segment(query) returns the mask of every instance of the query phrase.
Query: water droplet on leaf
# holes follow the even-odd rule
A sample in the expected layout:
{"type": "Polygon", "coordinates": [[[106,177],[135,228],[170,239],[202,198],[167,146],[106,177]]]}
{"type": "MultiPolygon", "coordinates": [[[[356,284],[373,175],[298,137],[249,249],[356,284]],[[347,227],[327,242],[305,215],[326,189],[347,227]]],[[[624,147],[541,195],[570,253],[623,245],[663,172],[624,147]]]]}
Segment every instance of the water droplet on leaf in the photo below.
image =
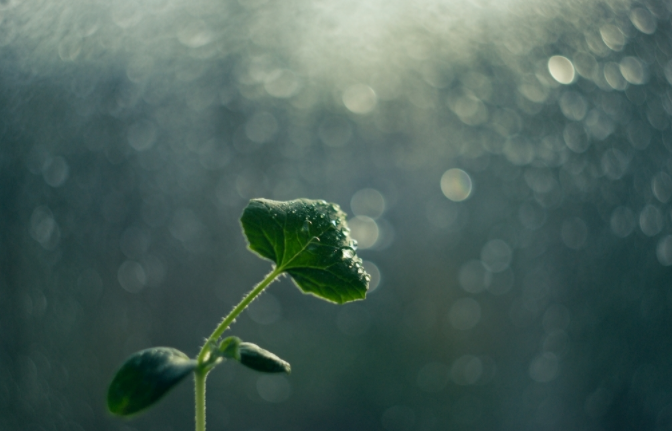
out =
{"type": "Polygon", "coordinates": [[[301,230],[304,232],[309,232],[311,223],[308,219],[306,219],[303,224],[301,230]]]}

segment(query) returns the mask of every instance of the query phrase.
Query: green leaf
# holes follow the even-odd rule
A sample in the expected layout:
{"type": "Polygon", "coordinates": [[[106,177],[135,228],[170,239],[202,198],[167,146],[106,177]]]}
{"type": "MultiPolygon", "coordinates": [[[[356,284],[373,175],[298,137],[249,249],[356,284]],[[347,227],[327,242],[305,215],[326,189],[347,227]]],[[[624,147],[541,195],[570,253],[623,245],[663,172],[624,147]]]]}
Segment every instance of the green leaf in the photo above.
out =
{"type": "Polygon", "coordinates": [[[291,369],[290,364],[271,352],[264,349],[252,343],[244,342],[240,342],[237,347],[235,358],[242,364],[254,370],[269,373],[290,373],[291,369]]]}
{"type": "Polygon", "coordinates": [[[365,298],[370,277],[363,269],[361,259],[355,255],[356,242],[351,239],[345,215],[336,204],[306,199],[281,202],[264,199],[252,199],[242,214],[241,222],[251,250],[274,262],[280,270],[287,272],[302,291],[339,304],[365,298]]]}
{"type": "Polygon", "coordinates": [[[183,353],[173,348],[161,347],[156,347],[137,352],[130,356],[119,369],[113,379],[108,389],[107,402],[109,411],[115,415],[128,416],[140,412],[155,403],[197,367],[197,361],[189,358],[183,353]]]}

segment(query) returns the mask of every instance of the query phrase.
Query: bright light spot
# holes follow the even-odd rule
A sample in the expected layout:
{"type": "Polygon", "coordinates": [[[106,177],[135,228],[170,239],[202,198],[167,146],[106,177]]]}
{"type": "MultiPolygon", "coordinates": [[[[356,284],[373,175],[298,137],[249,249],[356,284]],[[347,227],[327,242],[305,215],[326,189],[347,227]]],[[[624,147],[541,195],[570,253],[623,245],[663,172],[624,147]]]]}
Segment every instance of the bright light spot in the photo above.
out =
{"type": "Polygon", "coordinates": [[[621,51],[623,48],[626,42],[625,36],[621,30],[616,26],[612,24],[606,24],[600,28],[600,34],[604,42],[611,50],[616,51],[621,51]]]}
{"type": "Polygon", "coordinates": [[[367,188],[360,190],[354,194],[351,200],[351,209],[356,216],[365,216],[376,219],[382,215],[385,210],[385,199],[381,193],[374,189],[367,188]]]}
{"type": "Polygon", "coordinates": [[[551,75],[556,81],[560,83],[565,85],[570,84],[574,81],[575,75],[575,70],[574,66],[571,61],[567,58],[563,56],[552,56],[548,62],[548,68],[551,75]]]}
{"type": "Polygon", "coordinates": [[[446,171],[442,176],[440,183],[443,194],[452,201],[458,202],[463,201],[470,196],[472,189],[472,182],[470,176],[465,171],[455,168],[446,171]]]}
{"type": "Polygon", "coordinates": [[[347,88],[343,94],[342,98],[343,102],[347,109],[356,114],[366,114],[372,111],[376,105],[377,101],[377,97],[373,89],[365,85],[357,84],[347,88]]]}
{"type": "Polygon", "coordinates": [[[657,23],[655,18],[650,11],[642,7],[638,7],[633,9],[630,13],[630,17],[631,21],[636,28],[640,31],[646,34],[652,34],[656,31],[657,23]]]}
{"type": "Polygon", "coordinates": [[[603,72],[605,79],[609,85],[611,87],[615,90],[622,91],[627,87],[627,82],[624,77],[622,73],[623,68],[618,64],[614,62],[609,62],[604,65],[604,69],[603,72]]]}
{"type": "Polygon", "coordinates": [[[643,63],[639,59],[635,57],[630,56],[622,59],[619,65],[620,71],[622,75],[628,82],[632,84],[639,85],[645,83],[647,78],[645,69],[643,63]]]}
{"type": "Polygon", "coordinates": [[[371,218],[363,216],[358,216],[347,222],[351,230],[351,237],[357,241],[359,249],[366,249],[372,247],[377,242],[379,235],[379,229],[377,223],[371,218]]]}

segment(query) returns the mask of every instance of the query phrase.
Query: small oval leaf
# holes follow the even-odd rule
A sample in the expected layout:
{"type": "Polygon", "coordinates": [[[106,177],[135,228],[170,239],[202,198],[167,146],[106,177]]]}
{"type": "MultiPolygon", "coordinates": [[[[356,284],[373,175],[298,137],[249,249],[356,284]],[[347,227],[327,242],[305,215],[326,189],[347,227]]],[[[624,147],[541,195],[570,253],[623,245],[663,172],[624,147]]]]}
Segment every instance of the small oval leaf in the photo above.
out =
{"type": "Polygon", "coordinates": [[[178,350],[166,347],[156,347],[137,352],[130,356],[116,373],[108,389],[107,404],[110,412],[117,415],[128,416],[139,412],[149,407],[155,403],[197,367],[197,362],[178,350]]]}
{"type": "Polygon", "coordinates": [[[283,360],[276,355],[252,343],[245,342],[241,342],[238,346],[236,354],[236,359],[242,364],[254,370],[269,373],[291,373],[291,367],[289,363],[283,360]]]}
{"type": "Polygon", "coordinates": [[[365,298],[370,277],[363,268],[361,259],[355,255],[356,242],[351,239],[345,216],[338,205],[320,201],[304,199],[282,202],[263,199],[252,199],[240,219],[251,250],[272,261],[282,270],[290,274],[295,283],[302,291],[339,304],[365,298]]]}

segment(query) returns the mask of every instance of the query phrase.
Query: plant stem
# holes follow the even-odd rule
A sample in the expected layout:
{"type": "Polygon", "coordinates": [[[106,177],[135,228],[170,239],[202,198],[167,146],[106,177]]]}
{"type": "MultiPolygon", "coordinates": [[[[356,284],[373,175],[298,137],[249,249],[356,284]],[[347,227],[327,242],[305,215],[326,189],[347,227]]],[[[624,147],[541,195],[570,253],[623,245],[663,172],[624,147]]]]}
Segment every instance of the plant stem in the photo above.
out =
{"type": "Polygon", "coordinates": [[[205,383],[207,375],[207,372],[202,369],[197,369],[194,374],[195,384],[195,392],[196,414],[195,420],[196,426],[196,431],[205,431],[205,383]]]}
{"type": "Polygon", "coordinates": [[[197,359],[199,366],[195,372],[196,431],[205,431],[205,384],[206,378],[212,366],[208,367],[206,364],[210,358],[211,349],[228,327],[244,309],[269,285],[283,272],[283,268],[277,266],[273,271],[266,276],[256,287],[245,296],[242,300],[223,320],[217,327],[206,341],[198,355],[197,359]]]}

